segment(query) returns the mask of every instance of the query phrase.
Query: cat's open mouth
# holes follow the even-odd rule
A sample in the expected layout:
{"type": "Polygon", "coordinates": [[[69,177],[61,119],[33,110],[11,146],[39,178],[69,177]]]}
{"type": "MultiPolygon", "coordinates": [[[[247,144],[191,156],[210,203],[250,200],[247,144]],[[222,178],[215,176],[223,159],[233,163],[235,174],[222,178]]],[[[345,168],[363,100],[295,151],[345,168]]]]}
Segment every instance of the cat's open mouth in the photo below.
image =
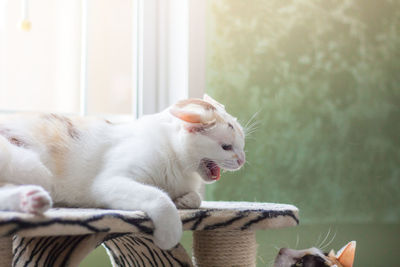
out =
{"type": "Polygon", "coordinates": [[[208,159],[202,159],[200,163],[199,170],[200,168],[200,174],[204,180],[209,182],[219,180],[221,175],[221,170],[219,166],[213,161],[208,159]]]}

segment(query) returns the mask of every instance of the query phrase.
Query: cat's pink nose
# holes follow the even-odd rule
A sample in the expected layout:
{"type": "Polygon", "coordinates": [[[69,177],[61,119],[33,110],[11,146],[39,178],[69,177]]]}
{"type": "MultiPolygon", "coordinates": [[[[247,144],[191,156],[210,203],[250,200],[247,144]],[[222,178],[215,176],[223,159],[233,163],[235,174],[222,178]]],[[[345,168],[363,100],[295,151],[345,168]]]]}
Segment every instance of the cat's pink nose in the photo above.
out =
{"type": "Polygon", "coordinates": [[[236,154],[235,153],[235,158],[236,156],[238,166],[242,166],[244,164],[245,160],[245,154],[241,152],[240,152],[236,154]]]}
{"type": "Polygon", "coordinates": [[[245,156],[244,155],[240,157],[237,159],[237,162],[239,166],[243,165],[245,161],[245,156]]]}

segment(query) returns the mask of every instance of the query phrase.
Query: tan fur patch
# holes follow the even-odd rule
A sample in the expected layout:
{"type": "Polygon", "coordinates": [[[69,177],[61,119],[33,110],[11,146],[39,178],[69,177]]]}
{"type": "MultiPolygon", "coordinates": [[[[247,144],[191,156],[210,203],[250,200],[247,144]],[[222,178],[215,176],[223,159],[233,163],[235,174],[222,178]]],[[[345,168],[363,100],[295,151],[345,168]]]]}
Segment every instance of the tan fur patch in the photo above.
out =
{"type": "Polygon", "coordinates": [[[66,159],[66,155],[69,151],[69,148],[71,144],[75,139],[79,139],[79,132],[75,127],[71,119],[67,118],[67,117],[54,114],[47,114],[41,116],[37,124],[34,129],[33,135],[40,143],[45,144],[52,159],[53,165],[52,172],[57,175],[63,174],[65,170],[66,159]]]}
{"type": "Polygon", "coordinates": [[[12,135],[9,131],[8,129],[0,128],[0,135],[2,135],[4,137],[12,144],[20,147],[27,146],[27,145],[22,139],[12,135]]]}
{"type": "Polygon", "coordinates": [[[52,119],[57,120],[63,124],[64,124],[69,136],[74,139],[78,139],[79,138],[79,134],[73,123],[71,119],[67,117],[58,115],[51,113],[53,114],[45,115],[45,118],[47,115],[49,119],[52,119]]]}

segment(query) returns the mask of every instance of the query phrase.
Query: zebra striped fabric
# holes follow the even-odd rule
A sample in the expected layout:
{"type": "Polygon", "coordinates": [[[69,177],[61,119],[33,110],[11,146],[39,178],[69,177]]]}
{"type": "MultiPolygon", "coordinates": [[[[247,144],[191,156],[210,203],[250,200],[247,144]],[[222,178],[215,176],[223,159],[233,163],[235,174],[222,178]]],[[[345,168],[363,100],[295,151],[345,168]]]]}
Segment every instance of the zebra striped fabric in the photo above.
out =
{"type": "MultiPolygon", "coordinates": [[[[106,247],[113,262],[114,266],[193,266],[191,260],[180,244],[170,251],[164,251],[155,246],[152,241],[153,225],[151,221],[142,211],[127,211],[88,209],[62,209],[52,209],[43,216],[38,216],[13,212],[0,212],[0,237],[13,236],[12,263],[5,260],[0,260],[0,266],[53,266],[77,266],[93,249],[102,244],[106,247]]],[[[292,205],[264,203],[230,202],[203,202],[201,209],[185,210],[179,210],[184,230],[227,231],[250,231],[259,229],[276,228],[293,226],[298,224],[298,209],[292,205]]]]}
{"type": "Polygon", "coordinates": [[[164,251],[155,246],[151,238],[130,234],[123,234],[113,235],[99,235],[63,236],[25,238],[15,237],[13,241],[13,256],[12,267],[24,266],[28,267],[32,266],[41,266],[45,267],[58,266],[62,267],[67,266],[79,266],[79,264],[91,251],[101,244],[106,248],[110,256],[113,266],[124,267],[138,266],[142,267],[155,266],[192,266],[191,260],[182,246],[179,244],[173,249],[168,251],[164,251]]]}

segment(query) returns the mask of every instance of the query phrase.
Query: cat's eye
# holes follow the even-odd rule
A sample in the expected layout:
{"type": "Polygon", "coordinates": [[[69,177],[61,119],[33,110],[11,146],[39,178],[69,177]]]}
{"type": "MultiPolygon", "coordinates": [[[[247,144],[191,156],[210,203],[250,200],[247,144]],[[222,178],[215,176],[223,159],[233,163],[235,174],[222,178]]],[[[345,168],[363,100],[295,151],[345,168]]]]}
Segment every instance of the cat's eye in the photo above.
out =
{"type": "Polygon", "coordinates": [[[303,261],[304,260],[300,259],[296,262],[295,266],[298,267],[302,267],[303,265],[303,261]]]}
{"type": "Polygon", "coordinates": [[[233,149],[232,145],[224,144],[221,145],[221,146],[223,150],[224,150],[228,151],[233,149]]]}

